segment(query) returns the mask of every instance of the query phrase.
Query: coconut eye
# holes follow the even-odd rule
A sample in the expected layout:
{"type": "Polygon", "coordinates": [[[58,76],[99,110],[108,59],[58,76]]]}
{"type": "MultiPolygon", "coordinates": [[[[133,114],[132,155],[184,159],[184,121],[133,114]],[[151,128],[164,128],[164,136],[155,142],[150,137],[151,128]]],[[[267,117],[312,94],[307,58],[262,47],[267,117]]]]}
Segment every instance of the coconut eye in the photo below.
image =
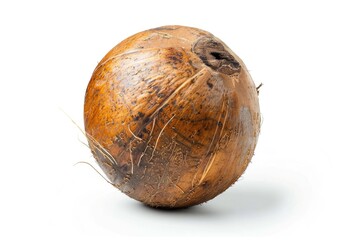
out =
{"type": "Polygon", "coordinates": [[[206,65],[219,72],[229,75],[231,75],[235,73],[239,73],[241,69],[239,62],[234,58],[234,56],[226,50],[222,43],[219,42],[212,38],[201,38],[194,44],[193,50],[199,57],[204,63],[206,65]]]}

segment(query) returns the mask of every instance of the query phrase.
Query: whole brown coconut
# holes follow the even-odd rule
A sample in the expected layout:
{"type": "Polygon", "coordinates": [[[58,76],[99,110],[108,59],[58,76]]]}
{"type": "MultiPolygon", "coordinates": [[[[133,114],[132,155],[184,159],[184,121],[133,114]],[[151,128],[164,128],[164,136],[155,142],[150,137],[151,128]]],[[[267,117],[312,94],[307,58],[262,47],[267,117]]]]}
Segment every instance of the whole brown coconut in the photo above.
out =
{"type": "Polygon", "coordinates": [[[257,90],[242,60],[237,56],[220,40],[208,32],[194,28],[179,26],[165,26],[138,33],[126,39],[116,46],[103,58],[94,71],[86,91],[84,111],[85,129],[92,153],[100,166],[113,185],[132,198],[154,207],[178,208],[191,206],[210,200],[228,188],[242,175],[253,155],[260,128],[260,115],[257,90]]]}

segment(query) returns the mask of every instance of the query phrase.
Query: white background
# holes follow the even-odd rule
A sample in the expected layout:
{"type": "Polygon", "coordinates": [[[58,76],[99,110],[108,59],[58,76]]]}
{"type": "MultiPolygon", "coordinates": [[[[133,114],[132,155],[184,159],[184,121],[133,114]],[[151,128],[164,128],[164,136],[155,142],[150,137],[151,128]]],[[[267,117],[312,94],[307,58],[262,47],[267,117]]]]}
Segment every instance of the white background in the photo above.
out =
{"type": "Polygon", "coordinates": [[[359,98],[360,64],[360,8],[355,1],[225,1],[133,1],[1,1],[0,6],[0,130],[1,152],[0,181],[0,239],[127,239],[140,238],[147,239],[257,239],[359,239],[360,121],[359,98]],[[79,142],[83,135],[60,109],[64,111],[81,126],[85,88],[98,61],[116,44],[128,36],[143,30],[169,24],[187,25],[208,30],[220,38],[242,58],[250,70],[256,84],[264,83],[260,93],[261,109],[264,121],[255,156],[242,178],[227,191],[208,203],[182,211],[163,211],[150,209],[129,198],[106,183],[99,175],[86,165],[72,165],[79,161],[94,162],[88,149],[79,142]]]}

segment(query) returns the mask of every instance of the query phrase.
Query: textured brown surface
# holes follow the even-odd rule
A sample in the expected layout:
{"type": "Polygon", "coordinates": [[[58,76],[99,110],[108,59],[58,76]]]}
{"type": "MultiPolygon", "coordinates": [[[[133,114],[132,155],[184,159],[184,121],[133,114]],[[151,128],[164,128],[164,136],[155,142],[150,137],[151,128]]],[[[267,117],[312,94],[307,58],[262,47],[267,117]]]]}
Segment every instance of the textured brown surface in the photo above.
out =
{"type": "Polygon", "coordinates": [[[99,164],[114,185],[129,196],[151,206],[162,207],[184,207],[194,205],[211,199],[225,190],[239,178],[246,168],[253,155],[259,132],[260,116],[257,92],[253,82],[244,64],[225,44],[208,32],[198,29],[179,26],[167,26],[146,31],[133,35],[116,46],[103,58],[94,71],[86,92],[84,111],[85,127],[93,154],[99,164]]]}

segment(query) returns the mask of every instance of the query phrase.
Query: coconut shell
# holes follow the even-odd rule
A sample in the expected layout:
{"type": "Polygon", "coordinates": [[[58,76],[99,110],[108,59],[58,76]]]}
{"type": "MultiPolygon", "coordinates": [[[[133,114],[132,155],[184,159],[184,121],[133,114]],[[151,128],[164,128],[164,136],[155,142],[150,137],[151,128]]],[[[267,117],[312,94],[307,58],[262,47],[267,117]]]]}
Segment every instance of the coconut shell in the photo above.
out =
{"type": "Polygon", "coordinates": [[[112,184],[132,198],[154,207],[178,208],[191,206],[210,200],[225,190],[241,176],[253,156],[260,129],[260,114],[257,90],[243,61],[220,40],[208,32],[194,28],[179,26],[166,26],[137,33],[121,42],[106,54],[96,67],[86,90],[84,109],[85,129],[91,150],[98,163],[112,184]]]}

